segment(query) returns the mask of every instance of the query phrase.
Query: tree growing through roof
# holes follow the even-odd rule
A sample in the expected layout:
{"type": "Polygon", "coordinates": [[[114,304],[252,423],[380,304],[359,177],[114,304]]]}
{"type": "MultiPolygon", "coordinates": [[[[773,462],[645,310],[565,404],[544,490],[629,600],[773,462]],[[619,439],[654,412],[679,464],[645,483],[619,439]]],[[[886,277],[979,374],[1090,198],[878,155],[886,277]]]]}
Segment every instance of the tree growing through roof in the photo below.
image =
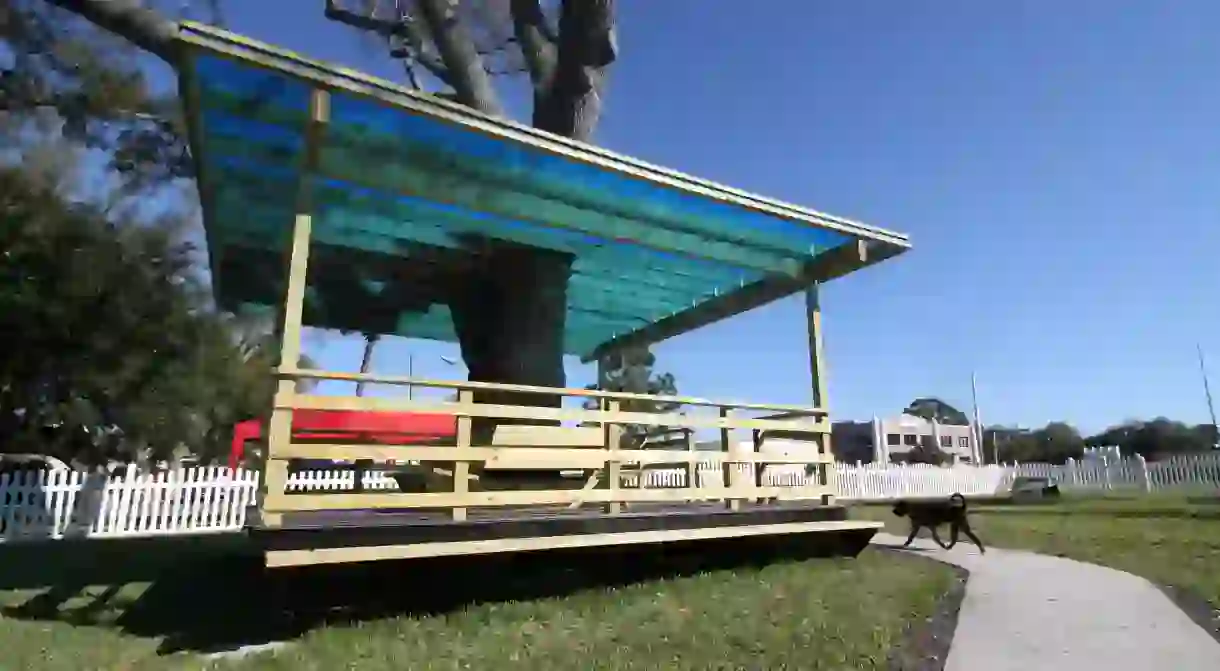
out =
{"type": "MultiPolygon", "coordinates": [[[[487,2],[458,2],[454,0],[331,0],[326,3],[327,16],[383,40],[389,56],[401,60],[407,80],[419,87],[435,83],[436,94],[488,114],[499,115],[504,111],[493,79],[498,75],[527,74],[533,94],[532,124],[539,129],[583,141],[590,140],[600,118],[608,70],[616,59],[615,0],[491,0],[487,2]]],[[[472,380],[566,387],[562,360],[569,276],[573,259],[569,254],[525,246],[485,244],[479,265],[461,270],[448,300],[466,367],[472,380]]],[[[46,0],[122,37],[175,66],[180,62],[173,21],[137,0],[46,0]]],[[[557,406],[562,399],[535,395],[481,393],[482,401],[557,406]]]]}
{"type": "MultiPolygon", "coordinates": [[[[381,38],[390,54],[401,61],[407,80],[417,88],[426,87],[451,100],[493,116],[504,113],[493,79],[499,75],[527,74],[533,91],[532,126],[581,141],[590,140],[600,118],[607,71],[618,55],[613,0],[564,0],[545,4],[537,0],[494,0],[478,3],[439,0],[327,0],[327,17],[381,38]]],[[[568,254],[517,245],[485,244],[480,264],[461,270],[448,301],[470,380],[556,387],[567,386],[562,362],[569,275],[573,258],[568,254]]],[[[476,393],[477,401],[509,404],[558,406],[562,399],[538,394],[476,393]]]]}

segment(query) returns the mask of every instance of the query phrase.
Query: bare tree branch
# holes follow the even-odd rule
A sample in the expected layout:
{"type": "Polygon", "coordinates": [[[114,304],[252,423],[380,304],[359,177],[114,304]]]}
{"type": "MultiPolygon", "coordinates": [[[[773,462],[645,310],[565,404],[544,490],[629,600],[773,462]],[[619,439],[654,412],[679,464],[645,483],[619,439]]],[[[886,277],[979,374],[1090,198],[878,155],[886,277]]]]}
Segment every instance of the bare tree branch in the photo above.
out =
{"type": "Polygon", "coordinates": [[[145,6],[138,0],[46,0],[51,4],[72,12],[105,30],[112,32],[173,65],[178,64],[177,35],[177,24],[154,10],[145,6]]]}
{"type": "Polygon", "coordinates": [[[448,73],[448,83],[454,90],[459,101],[463,104],[491,115],[502,115],[502,110],[496,91],[484,66],[483,61],[468,30],[456,16],[457,0],[418,0],[417,7],[448,73]]]}
{"type": "MultiPolygon", "coordinates": [[[[453,86],[449,71],[441,57],[426,48],[430,41],[426,26],[420,26],[420,21],[395,3],[395,14],[391,16],[379,15],[380,3],[373,0],[357,2],[354,9],[341,5],[335,0],[326,0],[325,17],[331,20],[384,37],[392,57],[403,60],[407,76],[412,78],[415,74],[408,61],[413,61],[425,69],[434,77],[446,85],[453,86]]],[[[412,86],[419,88],[417,79],[412,86]]]]}
{"type": "Polygon", "coordinates": [[[403,59],[403,68],[410,87],[415,90],[422,90],[418,77],[415,72],[414,67],[412,64],[412,59],[403,59]]]}
{"type": "Polygon", "coordinates": [[[407,47],[405,55],[416,62],[436,78],[449,86],[454,86],[451,80],[450,70],[440,56],[427,49],[428,39],[426,33],[426,29],[421,26],[419,21],[414,20],[410,17],[405,17],[401,24],[403,28],[403,46],[407,47]]]}
{"type": "Polygon", "coordinates": [[[227,22],[222,5],[222,0],[208,0],[207,5],[211,14],[213,24],[222,28],[226,26],[227,22]]]}
{"type": "Polygon", "coordinates": [[[327,0],[325,7],[325,18],[363,30],[376,33],[387,37],[404,35],[405,25],[398,16],[390,20],[377,16],[377,2],[365,2],[357,5],[361,11],[355,11],[339,5],[335,0],[327,0]]]}
{"type": "Polygon", "coordinates": [[[514,32],[535,88],[547,87],[552,78],[555,70],[557,55],[555,43],[556,38],[548,23],[538,0],[511,0],[511,10],[514,32]]]}

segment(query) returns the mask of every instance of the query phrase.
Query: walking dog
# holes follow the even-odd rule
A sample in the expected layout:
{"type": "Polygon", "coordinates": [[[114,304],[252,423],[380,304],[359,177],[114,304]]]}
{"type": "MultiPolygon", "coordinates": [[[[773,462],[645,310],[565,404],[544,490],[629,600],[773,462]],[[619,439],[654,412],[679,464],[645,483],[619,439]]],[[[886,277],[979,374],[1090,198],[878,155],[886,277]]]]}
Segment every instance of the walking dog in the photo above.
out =
{"type": "Polygon", "coordinates": [[[959,533],[964,533],[979,549],[980,553],[985,553],[984,545],[971,529],[968,520],[966,499],[961,493],[953,493],[947,500],[923,501],[898,501],[893,508],[893,513],[900,517],[906,517],[910,520],[911,531],[903,546],[908,547],[915,538],[920,528],[929,528],[934,541],[944,549],[950,549],[957,544],[959,533]],[[950,524],[950,541],[947,545],[941,541],[937,529],[942,524],[950,524]]]}

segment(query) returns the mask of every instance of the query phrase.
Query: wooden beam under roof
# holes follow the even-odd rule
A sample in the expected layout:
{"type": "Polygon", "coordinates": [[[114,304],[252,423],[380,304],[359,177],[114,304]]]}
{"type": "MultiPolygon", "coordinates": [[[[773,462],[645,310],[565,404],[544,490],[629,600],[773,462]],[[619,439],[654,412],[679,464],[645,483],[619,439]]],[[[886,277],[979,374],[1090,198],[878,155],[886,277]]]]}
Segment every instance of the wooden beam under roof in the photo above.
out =
{"type": "Polygon", "coordinates": [[[827,251],[812,259],[798,276],[771,276],[692,306],[687,309],[625,334],[619,335],[603,343],[582,358],[582,362],[589,362],[611,352],[632,347],[650,345],[748,311],[798,292],[815,283],[822,283],[895,256],[907,250],[908,246],[874,241],[856,240],[827,251]]]}

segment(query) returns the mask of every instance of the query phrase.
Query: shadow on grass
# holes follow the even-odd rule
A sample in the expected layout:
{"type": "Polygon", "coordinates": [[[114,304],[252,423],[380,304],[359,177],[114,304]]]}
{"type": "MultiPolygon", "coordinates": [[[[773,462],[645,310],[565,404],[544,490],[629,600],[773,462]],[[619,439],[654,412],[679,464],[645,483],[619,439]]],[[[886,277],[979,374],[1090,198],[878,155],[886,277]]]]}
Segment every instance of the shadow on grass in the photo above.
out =
{"type": "Polygon", "coordinates": [[[262,567],[261,556],[235,543],[164,548],[149,544],[132,549],[127,567],[120,567],[121,581],[85,569],[85,557],[78,557],[77,571],[62,572],[49,587],[21,604],[4,609],[3,617],[114,628],[133,636],[162,639],[158,653],[221,651],[247,645],[294,639],[314,628],[399,616],[420,616],[452,612],[483,603],[560,597],[584,590],[601,589],[716,570],[751,568],[769,563],[832,556],[855,556],[866,547],[873,530],[678,543],[351,564],[267,570],[262,567]],[[109,582],[83,608],[63,608],[87,586],[109,582]],[[145,579],[149,585],[135,599],[121,600],[122,582],[145,579]],[[118,613],[117,617],[102,619],[98,613],[118,613]]]}

